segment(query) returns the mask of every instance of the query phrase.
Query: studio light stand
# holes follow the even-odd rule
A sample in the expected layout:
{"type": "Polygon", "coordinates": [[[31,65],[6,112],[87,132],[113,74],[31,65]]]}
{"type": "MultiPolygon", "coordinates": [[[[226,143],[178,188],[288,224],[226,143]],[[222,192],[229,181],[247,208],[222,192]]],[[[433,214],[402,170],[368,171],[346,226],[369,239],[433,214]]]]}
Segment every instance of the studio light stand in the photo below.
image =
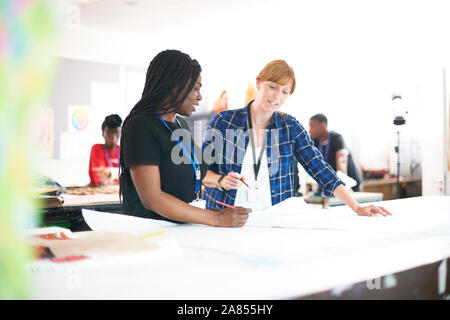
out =
{"type": "Polygon", "coordinates": [[[397,93],[392,95],[392,101],[394,105],[394,118],[393,122],[397,129],[397,144],[395,147],[395,151],[397,154],[397,175],[396,179],[397,195],[397,199],[400,199],[401,195],[400,174],[400,126],[406,124],[405,116],[407,112],[404,109],[402,101],[402,98],[400,94],[397,93]]]}

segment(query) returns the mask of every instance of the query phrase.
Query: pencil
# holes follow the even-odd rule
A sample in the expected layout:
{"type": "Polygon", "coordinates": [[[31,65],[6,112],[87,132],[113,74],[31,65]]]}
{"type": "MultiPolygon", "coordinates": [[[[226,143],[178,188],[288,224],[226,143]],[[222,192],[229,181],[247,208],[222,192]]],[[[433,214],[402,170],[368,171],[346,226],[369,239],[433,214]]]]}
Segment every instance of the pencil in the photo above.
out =
{"type": "Polygon", "coordinates": [[[242,181],[245,185],[246,186],[250,189],[249,185],[245,182],[243,176],[242,178],[241,176],[240,181],[242,181]]]}
{"type": "Polygon", "coordinates": [[[162,234],[166,231],[162,231],[160,232],[154,233],[143,236],[140,238],[146,238],[162,234]]]}
{"type": "Polygon", "coordinates": [[[222,205],[226,207],[233,208],[237,208],[235,206],[229,205],[225,203],[221,202],[217,200],[216,199],[216,203],[222,205]]]}

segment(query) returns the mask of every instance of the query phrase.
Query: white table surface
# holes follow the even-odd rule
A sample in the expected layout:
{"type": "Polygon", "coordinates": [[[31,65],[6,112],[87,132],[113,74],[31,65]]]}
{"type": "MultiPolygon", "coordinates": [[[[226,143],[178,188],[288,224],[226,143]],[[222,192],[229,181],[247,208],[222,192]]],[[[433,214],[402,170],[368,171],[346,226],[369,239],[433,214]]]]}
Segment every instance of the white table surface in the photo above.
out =
{"type": "Polygon", "coordinates": [[[156,225],[153,231],[166,231],[163,235],[152,237],[145,240],[160,244],[160,249],[138,254],[122,254],[96,257],[76,262],[56,264],[47,260],[32,261],[29,266],[31,281],[31,298],[36,299],[290,299],[323,291],[340,286],[360,282],[442,260],[450,256],[450,197],[440,196],[431,196],[378,202],[395,214],[391,217],[359,217],[346,207],[338,207],[321,210],[301,210],[289,205],[280,214],[253,216],[248,225],[242,228],[217,228],[191,224],[171,226],[156,225]]]}

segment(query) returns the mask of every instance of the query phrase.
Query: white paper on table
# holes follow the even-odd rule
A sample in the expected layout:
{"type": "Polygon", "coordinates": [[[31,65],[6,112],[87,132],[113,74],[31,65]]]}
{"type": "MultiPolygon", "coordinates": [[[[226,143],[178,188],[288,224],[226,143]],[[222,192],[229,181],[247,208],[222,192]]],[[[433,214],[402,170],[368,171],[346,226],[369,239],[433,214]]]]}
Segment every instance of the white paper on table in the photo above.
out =
{"type": "Polygon", "coordinates": [[[301,214],[302,210],[297,210],[294,204],[299,204],[299,200],[293,200],[286,211],[280,210],[275,210],[276,206],[271,207],[272,212],[267,211],[251,213],[246,226],[251,227],[275,227],[284,228],[322,230],[343,230],[354,231],[368,235],[369,233],[381,235],[386,234],[396,235],[414,232],[423,232],[436,225],[445,226],[449,221],[450,212],[448,212],[448,206],[450,203],[450,198],[421,197],[417,199],[412,198],[392,201],[385,201],[381,204],[392,213],[392,216],[385,217],[378,215],[371,217],[359,216],[346,206],[340,207],[330,208],[326,210],[313,210],[305,211],[301,214]]]}
{"type": "Polygon", "coordinates": [[[405,224],[402,218],[397,216],[393,219],[390,217],[384,219],[377,219],[383,217],[371,217],[373,218],[359,216],[347,207],[339,207],[322,210],[313,209],[305,202],[303,198],[296,197],[292,197],[263,211],[257,211],[250,213],[249,218],[245,226],[250,227],[263,227],[300,229],[321,230],[333,230],[337,231],[354,230],[360,231],[367,228],[374,230],[375,225],[385,229],[401,226],[405,224]]]}
{"type": "Polygon", "coordinates": [[[272,211],[251,213],[246,224],[247,227],[256,227],[287,228],[309,230],[357,231],[362,232],[366,230],[369,232],[379,232],[404,231],[413,229],[421,226],[424,217],[397,215],[386,217],[379,215],[373,217],[359,216],[346,206],[339,208],[332,208],[325,210],[320,210],[314,209],[300,213],[298,209],[293,209],[283,212],[272,211]],[[415,221],[418,217],[420,221],[415,221]]]}
{"type": "Polygon", "coordinates": [[[165,228],[176,226],[178,224],[170,222],[159,220],[143,218],[126,215],[96,211],[92,210],[82,209],[82,213],[85,221],[93,231],[106,231],[123,232],[138,237],[161,231],[165,228]]]}
{"type": "Polygon", "coordinates": [[[305,202],[303,198],[299,197],[291,197],[283,201],[264,210],[265,213],[275,214],[279,215],[294,214],[299,214],[310,213],[317,210],[312,209],[312,207],[305,202]]]}
{"type": "Polygon", "coordinates": [[[292,221],[301,216],[318,215],[318,210],[312,208],[305,202],[303,198],[297,197],[292,197],[262,211],[255,211],[250,213],[246,225],[250,227],[262,226],[267,227],[271,227],[283,225],[284,226],[298,226],[295,223],[291,225],[292,221]]]}

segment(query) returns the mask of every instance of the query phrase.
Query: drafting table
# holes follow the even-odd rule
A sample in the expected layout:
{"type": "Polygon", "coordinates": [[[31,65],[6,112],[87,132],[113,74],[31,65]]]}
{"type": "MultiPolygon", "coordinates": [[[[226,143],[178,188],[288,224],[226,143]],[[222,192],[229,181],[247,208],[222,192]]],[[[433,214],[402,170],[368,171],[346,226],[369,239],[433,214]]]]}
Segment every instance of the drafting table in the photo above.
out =
{"type": "MultiPolygon", "coordinates": [[[[36,299],[288,299],[305,297],[329,290],[447,260],[450,255],[450,196],[429,196],[378,202],[395,214],[391,217],[358,217],[347,207],[336,207],[311,211],[289,205],[271,217],[267,215],[251,216],[248,226],[241,228],[217,228],[192,224],[167,226],[155,225],[155,230],[165,230],[164,235],[147,238],[151,242],[158,243],[161,248],[147,253],[105,256],[62,264],[42,260],[30,262],[30,273],[33,285],[31,298],[36,299]]],[[[121,219],[120,215],[112,214],[113,218],[121,219]]]]}
{"type": "MultiPolygon", "coordinates": [[[[85,224],[81,212],[82,209],[88,209],[106,212],[121,213],[123,206],[121,202],[120,203],[119,193],[118,193],[82,195],[63,194],[64,203],[58,207],[45,207],[40,209],[40,212],[43,217],[42,220],[44,224],[64,223],[67,222],[71,224],[70,229],[74,231],[83,231],[90,230],[85,224]]],[[[354,192],[353,195],[358,202],[361,203],[373,202],[382,200],[382,193],[354,192]]],[[[342,205],[344,204],[338,199],[334,197],[327,199],[327,204],[331,206],[342,205]]],[[[322,199],[321,197],[317,198],[311,197],[304,200],[313,206],[321,203],[322,199]]]]}

